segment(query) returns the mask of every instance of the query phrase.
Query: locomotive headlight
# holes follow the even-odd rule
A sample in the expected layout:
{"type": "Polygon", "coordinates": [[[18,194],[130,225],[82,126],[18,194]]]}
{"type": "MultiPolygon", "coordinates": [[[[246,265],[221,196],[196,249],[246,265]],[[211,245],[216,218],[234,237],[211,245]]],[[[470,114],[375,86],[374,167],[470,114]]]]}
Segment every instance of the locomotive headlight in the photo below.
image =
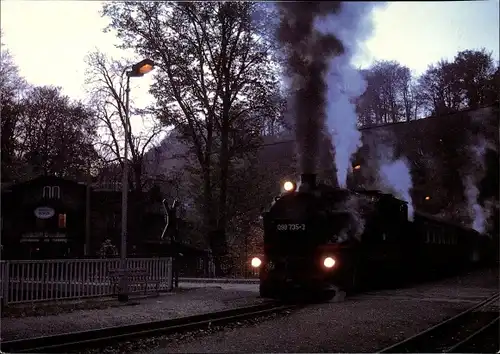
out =
{"type": "Polygon", "coordinates": [[[258,257],[254,257],[251,261],[251,266],[255,268],[261,267],[259,266],[263,263],[262,262],[258,257]]]}
{"type": "Polygon", "coordinates": [[[331,268],[335,265],[336,261],[331,257],[326,257],[323,262],[323,265],[327,268],[331,268]]]}
{"type": "Polygon", "coordinates": [[[284,190],[288,192],[290,192],[294,190],[295,190],[295,185],[294,183],[290,181],[286,181],[283,186],[284,190]]]}

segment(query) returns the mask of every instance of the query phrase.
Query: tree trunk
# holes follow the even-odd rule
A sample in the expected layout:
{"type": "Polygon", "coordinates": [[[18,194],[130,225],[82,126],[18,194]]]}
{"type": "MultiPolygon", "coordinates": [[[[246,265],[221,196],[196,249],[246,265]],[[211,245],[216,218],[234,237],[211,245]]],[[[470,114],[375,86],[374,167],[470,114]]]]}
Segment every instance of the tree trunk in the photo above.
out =
{"type": "Polygon", "coordinates": [[[138,193],[142,191],[142,165],[141,161],[135,161],[133,164],[133,189],[138,193]]]}
{"type": "Polygon", "coordinates": [[[222,264],[223,264],[224,248],[224,243],[220,240],[224,240],[225,235],[223,230],[218,229],[217,215],[214,206],[211,182],[210,170],[205,167],[203,172],[204,178],[204,184],[203,188],[204,198],[204,206],[203,210],[205,230],[207,234],[209,246],[212,251],[213,258],[215,269],[215,276],[223,276],[224,274],[222,264]]]}
{"type": "MultiPolygon", "coordinates": [[[[224,115],[221,133],[221,148],[219,160],[220,176],[220,190],[217,211],[218,209],[217,228],[216,226],[218,242],[220,261],[222,262],[227,254],[227,245],[225,236],[227,223],[227,188],[229,165],[229,148],[228,144],[229,126],[229,120],[228,113],[224,112],[223,117],[224,115]]],[[[223,274],[225,271],[222,268],[223,274]]]]}

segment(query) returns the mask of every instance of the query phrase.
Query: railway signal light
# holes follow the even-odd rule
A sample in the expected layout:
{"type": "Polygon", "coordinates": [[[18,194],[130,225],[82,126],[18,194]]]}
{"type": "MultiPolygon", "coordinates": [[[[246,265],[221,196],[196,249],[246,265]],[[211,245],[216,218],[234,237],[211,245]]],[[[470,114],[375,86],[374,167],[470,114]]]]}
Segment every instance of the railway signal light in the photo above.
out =
{"type": "Polygon", "coordinates": [[[430,196],[426,196],[425,199],[426,201],[430,200],[430,196]]]}
{"type": "Polygon", "coordinates": [[[66,228],[66,214],[59,214],[58,223],[59,228],[66,228]]]}
{"type": "Polygon", "coordinates": [[[357,164],[359,165],[356,165],[352,168],[355,170],[359,170],[361,167],[361,165],[357,164]]]}

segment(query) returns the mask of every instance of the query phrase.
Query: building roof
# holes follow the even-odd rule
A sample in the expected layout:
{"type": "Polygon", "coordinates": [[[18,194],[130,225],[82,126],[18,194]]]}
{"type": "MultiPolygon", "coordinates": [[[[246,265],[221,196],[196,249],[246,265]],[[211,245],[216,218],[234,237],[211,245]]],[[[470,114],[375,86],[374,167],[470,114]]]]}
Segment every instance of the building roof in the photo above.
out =
{"type": "Polygon", "coordinates": [[[76,186],[80,186],[81,184],[75,181],[55,176],[44,176],[42,175],[26,181],[15,183],[8,183],[6,184],[2,183],[2,191],[13,190],[18,189],[16,188],[24,187],[32,185],[37,185],[48,184],[46,185],[55,184],[61,185],[63,184],[76,186]]]}

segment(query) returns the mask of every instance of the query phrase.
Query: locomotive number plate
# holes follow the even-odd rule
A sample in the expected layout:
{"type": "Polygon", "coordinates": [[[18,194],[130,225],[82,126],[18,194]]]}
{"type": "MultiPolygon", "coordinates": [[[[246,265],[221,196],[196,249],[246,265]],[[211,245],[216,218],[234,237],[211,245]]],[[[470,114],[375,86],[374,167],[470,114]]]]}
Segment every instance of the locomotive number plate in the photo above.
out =
{"type": "Polygon", "coordinates": [[[277,224],[276,228],[278,232],[279,231],[305,231],[306,229],[306,225],[304,224],[298,224],[285,223],[281,224],[277,224]]]}

